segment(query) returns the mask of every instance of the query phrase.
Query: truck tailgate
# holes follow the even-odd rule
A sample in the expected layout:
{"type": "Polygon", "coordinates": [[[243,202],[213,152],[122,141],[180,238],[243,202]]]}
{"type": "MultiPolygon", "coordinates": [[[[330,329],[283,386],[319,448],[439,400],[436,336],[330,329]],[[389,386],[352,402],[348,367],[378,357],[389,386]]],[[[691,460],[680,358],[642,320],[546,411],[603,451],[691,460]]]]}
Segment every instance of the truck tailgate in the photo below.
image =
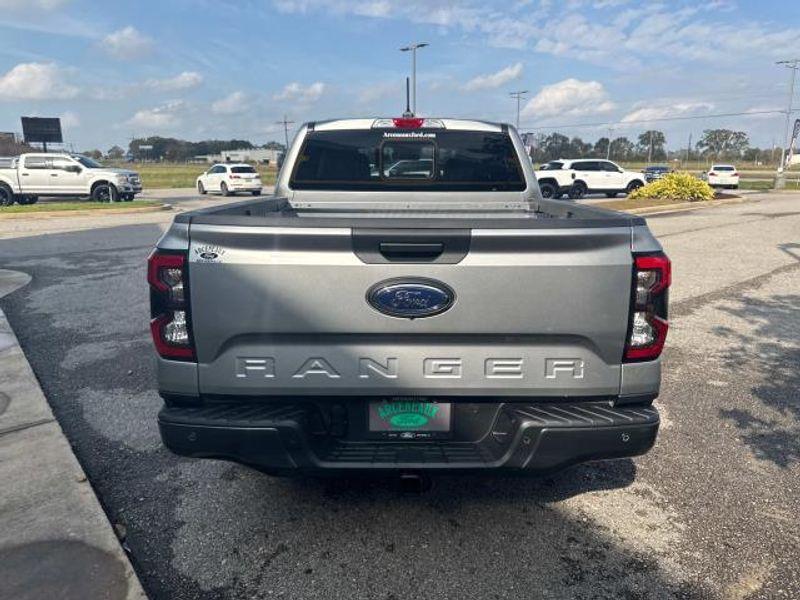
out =
{"type": "Polygon", "coordinates": [[[354,251],[362,240],[392,243],[404,237],[391,227],[363,235],[357,227],[270,227],[191,224],[189,282],[200,391],[205,394],[294,395],[577,396],[618,394],[631,291],[632,265],[630,227],[522,228],[518,229],[426,230],[424,240],[431,243],[462,236],[464,252],[425,262],[396,262],[354,251]],[[443,283],[454,291],[456,299],[450,310],[424,318],[399,318],[379,312],[366,299],[369,290],[381,281],[426,278],[443,283]]]}

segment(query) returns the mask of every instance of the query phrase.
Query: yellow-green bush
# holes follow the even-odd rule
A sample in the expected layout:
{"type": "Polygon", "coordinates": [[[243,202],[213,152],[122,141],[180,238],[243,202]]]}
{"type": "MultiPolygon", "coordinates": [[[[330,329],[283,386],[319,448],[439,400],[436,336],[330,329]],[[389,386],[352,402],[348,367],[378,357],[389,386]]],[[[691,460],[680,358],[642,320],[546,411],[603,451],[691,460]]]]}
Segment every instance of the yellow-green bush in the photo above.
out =
{"type": "Polygon", "coordinates": [[[629,199],[654,199],[671,200],[677,202],[709,201],[713,199],[715,194],[712,188],[705,182],[688,173],[677,172],[667,174],[662,178],[652,182],[636,190],[629,195],[629,199]]]}

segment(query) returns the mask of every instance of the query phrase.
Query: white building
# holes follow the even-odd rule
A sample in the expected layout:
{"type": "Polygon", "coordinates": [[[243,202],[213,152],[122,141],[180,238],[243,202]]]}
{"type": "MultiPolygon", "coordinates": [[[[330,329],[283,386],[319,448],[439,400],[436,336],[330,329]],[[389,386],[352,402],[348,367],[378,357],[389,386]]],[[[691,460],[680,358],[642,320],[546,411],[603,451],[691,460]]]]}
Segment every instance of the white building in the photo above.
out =
{"type": "Polygon", "coordinates": [[[219,163],[253,162],[271,165],[277,165],[279,155],[282,153],[278,150],[253,148],[255,149],[240,149],[224,151],[218,154],[203,155],[195,157],[196,160],[204,161],[210,164],[219,163]]]}

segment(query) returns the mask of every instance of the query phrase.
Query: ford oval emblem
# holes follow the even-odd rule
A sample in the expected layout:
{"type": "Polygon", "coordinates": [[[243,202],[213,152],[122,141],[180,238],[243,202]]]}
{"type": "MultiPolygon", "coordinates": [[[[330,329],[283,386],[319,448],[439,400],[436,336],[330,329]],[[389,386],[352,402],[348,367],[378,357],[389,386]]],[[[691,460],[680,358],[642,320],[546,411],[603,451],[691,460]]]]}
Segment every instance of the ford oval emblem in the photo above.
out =
{"type": "Polygon", "coordinates": [[[411,319],[427,317],[443,313],[451,307],[455,300],[455,294],[450,287],[438,281],[427,279],[394,279],[381,282],[373,286],[367,293],[367,300],[374,308],[383,313],[391,316],[411,319]]]}

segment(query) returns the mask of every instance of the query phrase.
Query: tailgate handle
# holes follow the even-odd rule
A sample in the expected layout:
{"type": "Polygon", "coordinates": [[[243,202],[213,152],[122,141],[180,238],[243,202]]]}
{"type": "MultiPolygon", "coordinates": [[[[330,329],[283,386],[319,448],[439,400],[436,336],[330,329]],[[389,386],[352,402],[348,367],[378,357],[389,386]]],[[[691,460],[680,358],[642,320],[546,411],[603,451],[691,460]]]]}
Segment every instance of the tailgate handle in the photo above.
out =
{"type": "Polygon", "coordinates": [[[442,254],[444,250],[444,243],[406,242],[380,242],[379,247],[380,252],[387,260],[400,262],[407,261],[434,260],[442,254]]]}

